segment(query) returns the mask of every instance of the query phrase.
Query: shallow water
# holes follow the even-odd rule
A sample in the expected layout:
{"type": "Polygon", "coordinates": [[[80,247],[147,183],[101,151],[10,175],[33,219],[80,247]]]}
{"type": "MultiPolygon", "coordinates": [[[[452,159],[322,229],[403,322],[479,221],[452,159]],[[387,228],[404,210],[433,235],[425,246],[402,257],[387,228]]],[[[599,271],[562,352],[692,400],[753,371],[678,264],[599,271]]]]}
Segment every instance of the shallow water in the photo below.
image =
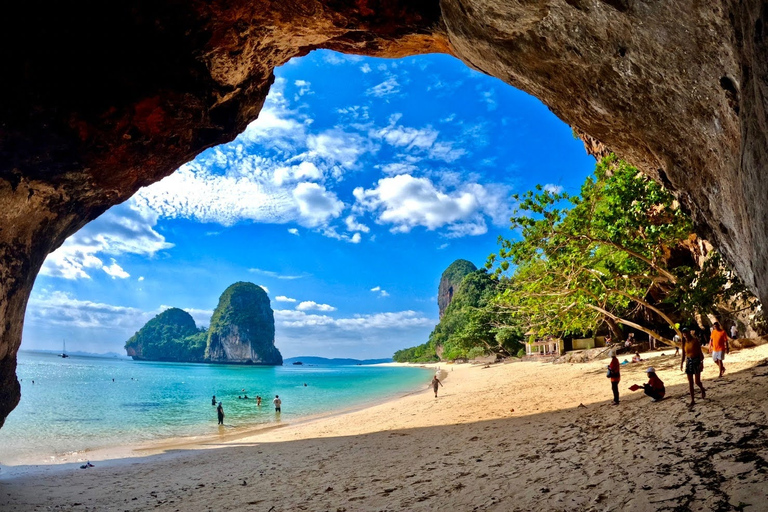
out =
{"type": "Polygon", "coordinates": [[[284,422],[311,415],[340,411],[426,387],[432,371],[416,368],[358,366],[299,366],[267,367],[146,362],[73,356],[64,360],[52,354],[19,352],[17,373],[22,387],[22,400],[0,431],[0,463],[7,464],[24,459],[49,457],[79,451],[167,438],[213,434],[218,432],[216,410],[211,404],[212,394],[222,401],[225,412],[225,426],[237,428],[265,426],[278,421],[271,401],[276,393],[283,399],[280,421],[284,422]],[[262,407],[257,407],[255,398],[258,394],[263,397],[262,407]],[[246,393],[250,400],[237,399],[246,393]]]}

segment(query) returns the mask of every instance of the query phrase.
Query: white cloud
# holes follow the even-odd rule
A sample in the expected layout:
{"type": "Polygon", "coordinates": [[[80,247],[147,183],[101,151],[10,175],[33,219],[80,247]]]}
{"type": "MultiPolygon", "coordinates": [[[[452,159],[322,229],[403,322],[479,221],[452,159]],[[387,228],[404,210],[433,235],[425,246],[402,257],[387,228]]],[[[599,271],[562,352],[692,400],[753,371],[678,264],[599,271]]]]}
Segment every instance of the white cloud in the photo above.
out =
{"type": "Polygon", "coordinates": [[[298,304],[295,309],[298,311],[318,311],[329,312],[336,311],[336,308],[327,304],[323,304],[317,303],[313,301],[303,301],[298,304]]]}
{"type": "Polygon", "coordinates": [[[486,105],[488,111],[494,111],[498,106],[496,99],[496,95],[495,90],[491,89],[491,90],[481,92],[482,98],[486,105]]]}
{"type": "Polygon", "coordinates": [[[133,254],[151,257],[160,251],[172,248],[173,244],[166,242],[165,238],[154,229],[159,215],[151,211],[139,208],[131,203],[125,203],[114,207],[70,237],[62,246],[48,256],[40,272],[43,275],[72,279],[90,279],[89,269],[102,269],[113,277],[128,277],[121,275],[125,272],[113,261],[113,265],[106,266],[99,255],[112,255],[133,254]]]}
{"type": "Polygon", "coordinates": [[[147,312],[136,308],[113,305],[74,298],[71,294],[60,291],[43,291],[39,293],[33,293],[29,301],[25,322],[32,324],[46,324],[50,326],[82,328],[103,328],[107,325],[111,328],[138,330],[144,323],[161,311],[147,312]]]}
{"type": "Polygon", "coordinates": [[[295,275],[287,274],[281,274],[277,272],[255,268],[249,268],[248,272],[266,276],[278,279],[285,280],[293,280],[303,278],[308,276],[308,274],[295,275]]]}
{"type": "Polygon", "coordinates": [[[146,279],[142,276],[140,276],[137,280],[140,282],[145,280],[146,279]]]}
{"type": "Polygon", "coordinates": [[[366,74],[371,72],[372,70],[368,63],[364,63],[360,68],[361,71],[366,74]]]}
{"type": "Polygon", "coordinates": [[[398,82],[396,77],[392,76],[383,82],[371,88],[366,91],[366,95],[372,96],[380,98],[389,95],[398,93],[400,90],[400,85],[398,82]]]}
{"type": "Polygon", "coordinates": [[[404,148],[408,152],[436,160],[442,160],[449,163],[456,161],[467,153],[463,148],[455,148],[453,142],[447,141],[438,141],[439,132],[432,127],[416,128],[398,125],[401,114],[390,115],[389,126],[373,131],[372,136],[382,139],[392,146],[404,148]]]}
{"type": "Polygon", "coordinates": [[[543,187],[545,191],[551,194],[558,194],[562,193],[564,189],[562,186],[553,184],[549,183],[551,184],[547,184],[543,187]]]}
{"type": "Polygon", "coordinates": [[[278,296],[274,299],[279,302],[283,302],[294,303],[298,301],[296,299],[285,296],[278,296]]]}
{"type": "Polygon", "coordinates": [[[392,163],[381,166],[382,173],[389,175],[408,174],[412,174],[419,169],[417,166],[410,163],[400,162],[392,163]]]}
{"type": "Polygon", "coordinates": [[[335,193],[328,191],[322,186],[315,183],[305,182],[298,184],[293,192],[293,196],[299,208],[301,215],[299,222],[309,227],[315,227],[326,224],[330,220],[339,216],[344,208],[344,204],[336,198],[335,193]]]}
{"type": "Polygon", "coordinates": [[[438,250],[443,250],[447,248],[451,244],[447,243],[444,243],[439,246],[438,245],[438,250]]]}
{"type": "Polygon", "coordinates": [[[305,95],[310,95],[314,93],[311,90],[311,83],[305,80],[295,80],[293,84],[297,87],[297,91],[294,97],[294,100],[298,101],[299,98],[305,95]]]}
{"type": "Polygon", "coordinates": [[[102,266],[102,270],[113,279],[118,278],[124,279],[130,277],[130,274],[123,269],[116,261],[114,258],[111,258],[112,264],[108,266],[102,266]]]}
{"type": "Polygon", "coordinates": [[[313,162],[304,161],[299,164],[288,167],[280,167],[274,170],[272,181],[278,186],[282,186],[284,183],[293,182],[304,180],[322,180],[323,174],[313,162]]]}
{"type": "Polygon", "coordinates": [[[447,227],[449,236],[454,237],[484,234],[487,230],[485,216],[489,216],[497,225],[505,225],[510,213],[506,187],[499,185],[484,186],[474,183],[464,185],[460,188],[449,192],[437,188],[433,182],[426,178],[416,178],[407,174],[403,174],[379,180],[376,187],[366,190],[361,187],[356,188],[353,193],[357,200],[353,210],[374,212],[377,216],[377,223],[392,225],[391,231],[405,233],[418,226],[423,226],[430,230],[447,227]]]}
{"type": "Polygon", "coordinates": [[[329,165],[339,165],[348,169],[354,169],[358,167],[358,159],[367,152],[374,152],[378,149],[367,139],[358,134],[345,131],[335,128],[316,134],[312,134],[307,138],[308,158],[320,158],[329,165]]]}
{"type": "Polygon", "coordinates": [[[298,229],[294,228],[291,228],[287,230],[290,234],[298,236],[300,235],[298,229]]]}
{"type": "Polygon", "coordinates": [[[361,242],[362,238],[361,233],[357,232],[350,237],[349,242],[354,244],[358,244],[361,242]]]}
{"type": "Polygon", "coordinates": [[[345,218],[345,223],[347,227],[348,231],[353,232],[357,231],[367,233],[371,230],[367,225],[362,224],[358,222],[353,215],[351,215],[345,218]]]}
{"type": "Polygon", "coordinates": [[[389,293],[385,290],[384,290],[379,286],[377,286],[373,288],[372,287],[370,291],[376,293],[381,297],[388,297],[389,293]]]}

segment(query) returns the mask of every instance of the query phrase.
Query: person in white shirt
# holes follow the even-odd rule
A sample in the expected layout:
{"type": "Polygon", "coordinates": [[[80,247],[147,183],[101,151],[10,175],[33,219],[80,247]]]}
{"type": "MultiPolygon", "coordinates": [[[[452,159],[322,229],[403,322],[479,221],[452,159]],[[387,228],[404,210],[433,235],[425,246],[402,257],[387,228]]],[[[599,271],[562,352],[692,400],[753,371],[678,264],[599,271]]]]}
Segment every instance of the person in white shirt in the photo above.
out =
{"type": "Polygon", "coordinates": [[[273,403],[275,407],[275,411],[276,413],[280,413],[281,411],[281,400],[279,397],[279,395],[276,395],[274,401],[273,399],[273,403]]]}
{"type": "Polygon", "coordinates": [[[731,339],[737,339],[738,337],[738,329],[736,325],[734,323],[731,328],[731,339]]]}

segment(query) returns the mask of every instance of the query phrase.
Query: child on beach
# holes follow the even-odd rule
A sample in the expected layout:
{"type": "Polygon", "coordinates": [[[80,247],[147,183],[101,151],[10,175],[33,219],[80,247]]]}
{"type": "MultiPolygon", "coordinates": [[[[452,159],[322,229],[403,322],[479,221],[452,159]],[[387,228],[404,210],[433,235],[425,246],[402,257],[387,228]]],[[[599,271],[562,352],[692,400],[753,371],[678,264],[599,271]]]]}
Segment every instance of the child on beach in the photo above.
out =
{"type": "Polygon", "coordinates": [[[616,356],[616,351],[612,349],[610,353],[611,359],[610,363],[608,366],[608,372],[607,376],[610,380],[613,394],[613,405],[619,405],[619,396],[618,385],[620,381],[620,364],[616,356]]]}
{"type": "Polygon", "coordinates": [[[719,322],[714,322],[714,327],[711,333],[710,342],[709,346],[713,359],[720,369],[719,377],[722,377],[725,372],[724,362],[724,357],[729,351],[728,336],[724,329],[720,326],[719,322]]]}

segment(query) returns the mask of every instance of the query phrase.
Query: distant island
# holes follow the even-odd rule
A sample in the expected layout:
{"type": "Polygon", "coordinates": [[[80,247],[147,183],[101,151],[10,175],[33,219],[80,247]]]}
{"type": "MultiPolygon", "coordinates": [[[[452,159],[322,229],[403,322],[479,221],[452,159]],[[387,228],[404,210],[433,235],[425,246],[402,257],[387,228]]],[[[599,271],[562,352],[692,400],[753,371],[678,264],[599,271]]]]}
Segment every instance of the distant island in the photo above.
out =
{"type": "Polygon", "coordinates": [[[349,358],[328,358],[313,356],[303,356],[301,357],[295,357],[284,359],[284,364],[293,364],[300,363],[306,365],[369,365],[393,362],[393,358],[369,359],[362,360],[349,358]]]}
{"type": "Polygon", "coordinates": [[[212,316],[209,329],[198,328],[190,314],[178,308],[171,308],[161,313],[147,323],[125,343],[126,354],[136,360],[178,362],[197,362],[268,365],[283,365],[282,356],[274,344],[275,335],[274,316],[267,293],[260,287],[252,283],[238,282],[227,288],[222,294],[212,316]]]}

